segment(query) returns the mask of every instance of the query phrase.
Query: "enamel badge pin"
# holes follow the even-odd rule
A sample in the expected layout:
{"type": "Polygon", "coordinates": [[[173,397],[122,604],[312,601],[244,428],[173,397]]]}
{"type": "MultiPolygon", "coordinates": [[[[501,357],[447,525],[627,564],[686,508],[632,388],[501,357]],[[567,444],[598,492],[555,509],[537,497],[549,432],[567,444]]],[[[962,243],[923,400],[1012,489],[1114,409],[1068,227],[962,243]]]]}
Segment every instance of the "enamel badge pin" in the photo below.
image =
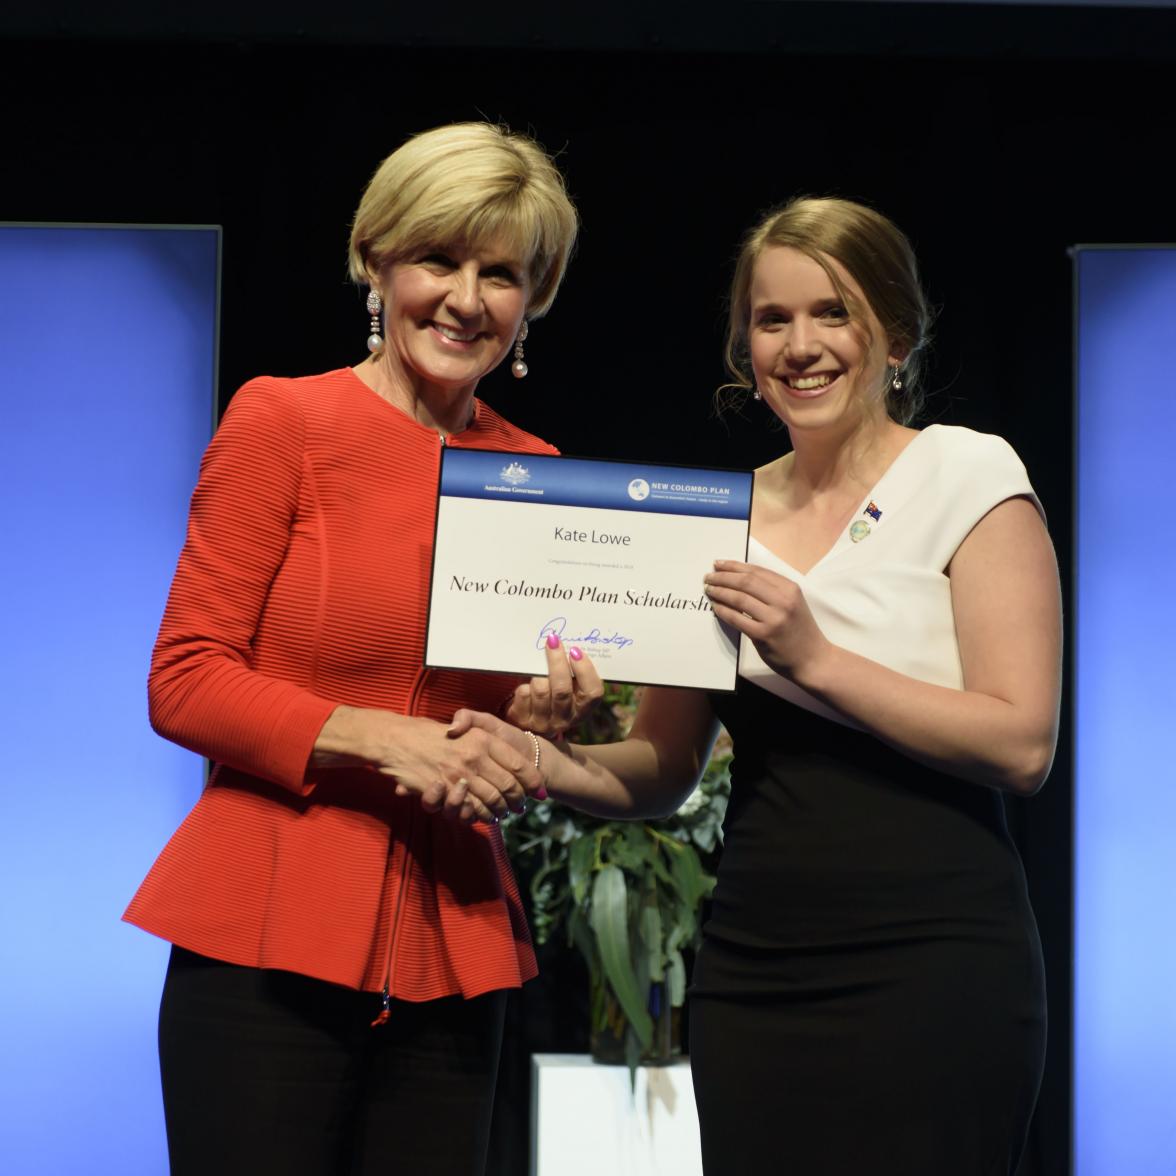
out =
{"type": "MultiPolygon", "coordinates": [[[[871,533],[870,523],[864,519],[856,519],[849,527],[849,536],[854,543],[858,543],[871,533]]],[[[870,516],[876,522],[880,521],[883,512],[872,499],[864,509],[863,513],[870,516]]]]}

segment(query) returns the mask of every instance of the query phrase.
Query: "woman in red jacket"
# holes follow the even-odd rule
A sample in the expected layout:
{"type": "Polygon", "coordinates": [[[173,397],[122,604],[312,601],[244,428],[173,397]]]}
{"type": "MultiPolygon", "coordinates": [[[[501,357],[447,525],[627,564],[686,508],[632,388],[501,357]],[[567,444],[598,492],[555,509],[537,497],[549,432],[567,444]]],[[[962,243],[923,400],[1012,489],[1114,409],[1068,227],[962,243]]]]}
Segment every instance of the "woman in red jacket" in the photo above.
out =
{"type": "Polygon", "coordinates": [[[483,1168],[506,993],[535,974],[535,958],[496,820],[542,791],[533,759],[483,731],[450,736],[446,722],[459,706],[499,712],[520,726],[555,734],[600,693],[599,678],[577,651],[549,650],[550,678],[517,685],[497,676],[423,668],[424,632],[440,452],[443,445],[550,454],[553,447],[503,420],[474,395],[479,379],[514,351],[514,375],[523,377],[526,325],[551,307],[576,235],[576,216],[556,167],[533,141],[489,124],[458,124],[417,135],[384,161],[361,198],[350,240],[351,275],[369,290],[370,356],[360,364],[305,378],[259,377],[237,392],[202,462],[183,548],[153,657],[149,689],[151,721],[159,733],[215,761],[208,786],[143,883],[125,918],[174,944],[161,1006],[159,1044],[172,1173],[477,1173],[483,1168]]]}

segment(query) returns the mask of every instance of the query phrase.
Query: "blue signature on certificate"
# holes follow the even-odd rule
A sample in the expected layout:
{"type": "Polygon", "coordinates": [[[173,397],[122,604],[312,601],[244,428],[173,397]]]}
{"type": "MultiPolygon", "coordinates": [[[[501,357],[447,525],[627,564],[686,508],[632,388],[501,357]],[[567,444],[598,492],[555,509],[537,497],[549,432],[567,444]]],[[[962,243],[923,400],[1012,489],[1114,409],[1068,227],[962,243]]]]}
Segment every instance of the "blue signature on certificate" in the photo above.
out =
{"type": "Polygon", "coordinates": [[[567,618],[559,616],[547,621],[539,632],[536,644],[536,649],[543,648],[549,634],[554,633],[560,638],[561,642],[599,647],[610,647],[620,650],[635,643],[633,638],[614,632],[611,636],[602,634],[599,628],[593,627],[581,636],[570,636],[566,634],[567,618]]]}

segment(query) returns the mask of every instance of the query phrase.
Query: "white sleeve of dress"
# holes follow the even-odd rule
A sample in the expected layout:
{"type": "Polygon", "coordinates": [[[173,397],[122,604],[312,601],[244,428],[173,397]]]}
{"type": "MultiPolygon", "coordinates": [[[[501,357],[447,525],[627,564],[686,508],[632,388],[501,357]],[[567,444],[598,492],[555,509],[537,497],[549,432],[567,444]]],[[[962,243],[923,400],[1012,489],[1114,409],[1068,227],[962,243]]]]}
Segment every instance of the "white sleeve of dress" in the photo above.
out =
{"type": "Polygon", "coordinates": [[[940,453],[931,470],[931,483],[924,487],[923,501],[931,505],[934,518],[922,532],[927,546],[928,566],[946,568],[962,542],[981,519],[1000,503],[1014,497],[1027,497],[1045,519],[1044,511],[1034,491],[1024,465],[1012,447],[1002,437],[977,432],[964,428],[942,427],[937,430],[940,453]]]}

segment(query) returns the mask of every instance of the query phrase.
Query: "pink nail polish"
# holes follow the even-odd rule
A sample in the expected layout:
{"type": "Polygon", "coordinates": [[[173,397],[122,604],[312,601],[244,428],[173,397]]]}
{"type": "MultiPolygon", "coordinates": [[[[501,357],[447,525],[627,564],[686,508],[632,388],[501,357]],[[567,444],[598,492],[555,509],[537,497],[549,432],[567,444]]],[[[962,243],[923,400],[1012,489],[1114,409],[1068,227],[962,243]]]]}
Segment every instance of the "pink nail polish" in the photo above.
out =
{"type": "Polygon", "coordinates": [[[540,800],[544,800],[548,799],[548,794],[545,788],[541,788],[535,793],[536,797],[540,800]]]}
{"type": "Polygon", "coordinates": [[[570,659],[574,661],[581,661],[584,655],[578,647],[570,647],[569,654],[570,659]]]}
{"type": "Polygon", "coordinates": [[[547,635],[546,642],[548,648],[554,650],[560,648],[560,639],[557,633],[552,632],[547,635]]]}

